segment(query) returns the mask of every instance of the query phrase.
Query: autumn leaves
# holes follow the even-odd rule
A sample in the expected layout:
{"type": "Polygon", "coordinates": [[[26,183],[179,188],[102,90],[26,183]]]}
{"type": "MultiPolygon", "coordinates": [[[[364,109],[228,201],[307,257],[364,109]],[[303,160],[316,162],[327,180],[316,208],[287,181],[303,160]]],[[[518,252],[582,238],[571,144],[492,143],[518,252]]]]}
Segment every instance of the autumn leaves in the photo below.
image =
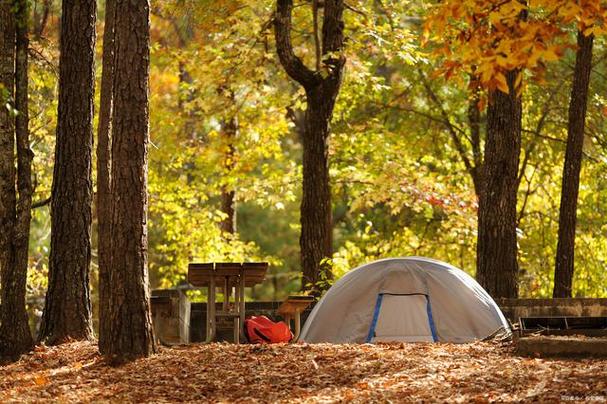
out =
{"type": "Polygon", "coordinates": [[[434,46],[434,53],[443,60],[442,67],[448,77],[460,79],[454,72],[468,72],[484,88],[497,89],[508,94],[506,72],[516,70],[522,71],[517,76],[515,86],[519,95],[522,90],[524,72],[530,72],[533,79],[542,81],[546,68],[546,63],[556,61],[562,57],[565,49],[574,47],[569,35],[571,27],[576,27],[586,35],[601,35],[606,32],[607,8],[598,0],[584,1],[580,2],[567,0],[563,1],[545,0],[528,1],[450,1],[440,3],[431,13],[425,24],[424,31],[425,42],[434,46]]]}

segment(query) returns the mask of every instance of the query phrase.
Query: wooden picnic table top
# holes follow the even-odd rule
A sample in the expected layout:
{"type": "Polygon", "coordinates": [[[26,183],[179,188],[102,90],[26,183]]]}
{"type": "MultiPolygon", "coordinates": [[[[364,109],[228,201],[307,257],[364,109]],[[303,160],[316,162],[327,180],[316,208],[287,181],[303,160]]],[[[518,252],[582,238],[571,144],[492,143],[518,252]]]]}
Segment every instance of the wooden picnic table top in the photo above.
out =
{"type": "Polygon", "coordinates": [[[211,277],[220,278],[233,278],[232,283],[235,284],[238,282],[238,277],[244,275],[245,279],[245,286],[253,286],[264,281],[269,264],[265,262],[212,262],[210,263],[190,263],[188,266],[188,282],[196,287],[208,286],[210,282],[211,277]]]}
{"type": "Polygon", "coordinates": [[[281,304],[277,311],[278,314],[292,314],[304,311],[310,304],[314,302],[315,298],[313,296],[299,295],[291,295],[281,304]]]}

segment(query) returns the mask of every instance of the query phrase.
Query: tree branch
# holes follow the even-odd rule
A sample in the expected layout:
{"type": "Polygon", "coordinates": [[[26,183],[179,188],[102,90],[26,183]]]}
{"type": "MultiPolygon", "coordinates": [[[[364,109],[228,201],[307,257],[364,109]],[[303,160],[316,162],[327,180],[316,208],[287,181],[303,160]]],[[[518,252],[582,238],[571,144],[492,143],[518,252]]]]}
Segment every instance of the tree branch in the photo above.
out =
{"type": "Polygon", "coordinates": [[[276,46],[280,62],[287,73],[291,78],[299,83],[305,88],[309,88],[318,84],[321,80],[320,75],[318,75],[304,65],[300,58],[295,55],[291,41],[291,19],[293,4],[293,0],[277,0],[277,8],[274,21],[276,46]]]}
{"type": "Polygon", "coordinates": [[[34,209],[42,207],[47,205],[51,202],[51,198],[50,196],[46,198],[39,201],[33,202],[31,206],[31,209],[34,209]]]}
{"type": "MultiPolygon", "coordinates": [[[[535,166],[530,178],[527,178],[525,174],[524,177],[527,182],[527,189],[524,196],[522,205],[518,215],[516,224],[517,228],[519,228],[523,218],[525,217],[525,211],[527,207],[528,201],[530,196],[536,192],[537,188],[534,190],[531,189],[533,177],[534,177],[537,170],[537,166],[535,166]]],[[[520,179],[519,182],[520,184],[520,179]]]]}
{"type": "Polygon", "coordinates": [[[421,70],[418,71],[423,85],[429,97],[438,108],[443,119],[443,122],[447,129],[458,153],[462,159],[467,170],[473,179],[475,178],[475,168],[472,164],[467,154],[467,152],[461,140],[450,121],[449,117],[440,100],[429,84],[421,70]]]}
{"type": "MultiPolygon", "coordinates": [[[[556,86],[554,86],[549,97],[544,104],[542,110],[541,115],[534,133],[539,135],[542,131],[551,108],[554,99],[565,79],[563,77],[556,86]]],[[[517,180],[517,185],[521,183],[524,174],[529,161],[530,156],[533,152],[537,144],[537,141],[532,141],[525,150],[524,158],[520,168],[519,174],[517,180]]]]}
{"type": "Polygon", "coordinates": [[[369,17],[368,16],[366,13],[360,10],[349,4],[344,1],[344,4],[347,9],[355,13],[360,15],[365,18],[369,17]]]}
{"type": "Polygon", "coordinates": [[[314,41],[315,46],[316,66],[316,70],[319,71],[321,70],[321,52],[320,39],[318,29],[318,0],[312,0],[313,19],[314,41]]]}
{"type": "Polygon", "coordinates": [[[336,71],[341,71],[341,67],[345,64],[345,56],[341,54],[344,40],[344,33],[343,35],[344,25],[343,16],[344,4],[343,0],[326,0],[325,3],[322,33],[322,56],[328,56],[325,63],[330,66],[336,71]]]}

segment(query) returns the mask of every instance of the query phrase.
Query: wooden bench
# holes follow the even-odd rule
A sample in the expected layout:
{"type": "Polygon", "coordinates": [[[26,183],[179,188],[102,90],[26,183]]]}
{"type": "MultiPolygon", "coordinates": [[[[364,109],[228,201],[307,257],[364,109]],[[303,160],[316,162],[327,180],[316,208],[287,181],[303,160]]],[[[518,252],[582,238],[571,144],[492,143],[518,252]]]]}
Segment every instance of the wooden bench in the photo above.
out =
{"type": "Polygon", "coordinates": [[[314,302],[314,296],[297,295],[293,295],[288,297],[278,308],[277,313],[283,317],[286,324],[291,328],[291,319],[294,319],[295,327],[293,342],[298,340],[301,329],[301,318],[300,316],[303,311],[308,308],[310,304],[314,302]]]}

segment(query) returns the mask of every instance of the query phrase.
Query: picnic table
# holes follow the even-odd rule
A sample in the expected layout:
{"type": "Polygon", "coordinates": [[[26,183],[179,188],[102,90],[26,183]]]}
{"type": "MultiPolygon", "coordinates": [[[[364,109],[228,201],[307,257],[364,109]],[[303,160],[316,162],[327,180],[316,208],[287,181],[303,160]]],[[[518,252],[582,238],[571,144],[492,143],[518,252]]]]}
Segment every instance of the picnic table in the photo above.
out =
{"type": "Polygon", "coordinates": [[[309,307],[309,305],[313,303],[315,299],[313,296],[299,295],[292,295],[287,297],[277,310],[277,314],[282,315],[286,324],[291,328],[291,319],[294,319],[295,327],[293,341],[294,343],[299,339],[301,328],[301,313],[309,307]]]}
{"type": "Polygon", "coordinates": [[[247,262],[243,263],[237,262],[214,262],[210,263],[190,263],[188,267],[188,282],[193,286],[199,288],[207,287],[206,343],[214,340],[216,336],[217,318],[233,319],[234,333],[234,342],[239,343],[243,331],[245,315],[245,287],[251,287],[264,281],[268,266],[268,262],[247,262]],[[216,309],[216,287],[221,287],[224,296],[221,310],[216,309]],[[233,290],[234,292],[234,301],[230,302],[233,290]]]}

